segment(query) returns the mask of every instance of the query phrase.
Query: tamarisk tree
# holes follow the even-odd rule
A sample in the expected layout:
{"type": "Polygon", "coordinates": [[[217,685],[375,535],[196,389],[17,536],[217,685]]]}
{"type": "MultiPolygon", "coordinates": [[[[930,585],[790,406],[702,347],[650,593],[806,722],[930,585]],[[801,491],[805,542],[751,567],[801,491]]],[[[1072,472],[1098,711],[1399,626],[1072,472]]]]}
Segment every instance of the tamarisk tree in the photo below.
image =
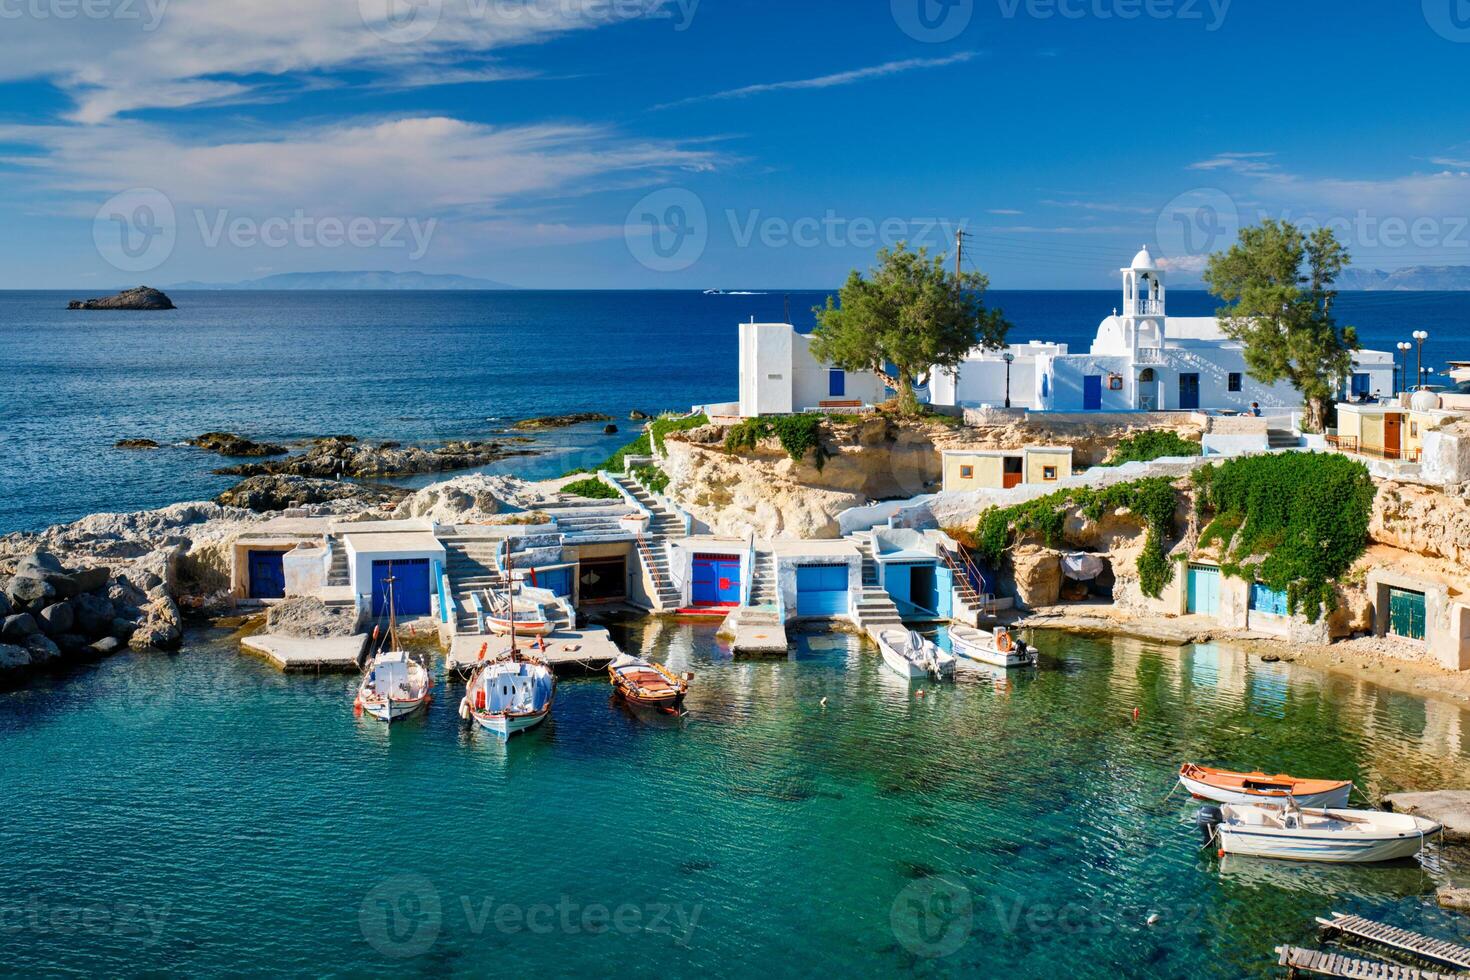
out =
{"type": "Polygon", "coordinates": [[[1332,311],[1337,294],[1333,285],[1350,257],[1329,227],[1318,228],[1309,235],[1290,222],[1267,219],[1258,226],[1242,228],[1235,246],[1211,256],[1203,277],[1212,294],[1227,305],[1218,311],[1224,334],[1243,343],[1246,367],[1251,376],[1267,384],[1288,380],[1304,397],[1304,429],[1323,432],[1336,389],[1353,368],[1352,352],[1359,347],[1355,327],[1337,327],[1332,311]]]}
{"type": "Polygon", "coordinates": [[[974,347],[1002,348],[1010,326],[999,310],[988,310],[982,301],[989,279],[979,272],[950,272],[941,256],[930,258],[926,250],[911,251],[902,242],[894,250],[882,250],[867,277],[854,269],[836,298],[829,297],[826,306],[816,308],[817,326],[812,336],[811,351],[816,358],[847,371],[871,371],[896,393],[901,413],[916,414],[920,409],[914,385],[924,385],[932,369],[957,367],[974,347]]]}

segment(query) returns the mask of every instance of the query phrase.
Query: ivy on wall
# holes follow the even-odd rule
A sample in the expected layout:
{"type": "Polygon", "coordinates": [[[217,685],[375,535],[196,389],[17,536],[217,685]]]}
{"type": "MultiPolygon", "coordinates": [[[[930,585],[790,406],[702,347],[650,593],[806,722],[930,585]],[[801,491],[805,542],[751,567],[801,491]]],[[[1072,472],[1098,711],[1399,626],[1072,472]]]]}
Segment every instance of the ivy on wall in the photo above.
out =
{"type": "Polygon", "coordinates": [[[1122,438],[1102,465],[1115,466],[1130,462],[1145,462],[1165,457],[1196,457],[1201,455],[1201,444],[1184,439],[1172,430],[1147,430],[1122,438]]]}
{"type": "Polygon", "coordinates": [[[1335,607],[1334,583],[1367,548],[1369,520],[1376,491],[1366,466],[1340,454],[1290,452],[1237,458],[1197,469],[1193,475],[1196,515],[1209,521],[1200,536],[1200,547],[1219,542],[1222,573],[1285,592],[1290,613],[1302,612],[1311,623],[1335,607]]]}
{"type": "Polygon", "coordinates": [[[1160,595],[1172,576],[1166,544],[1173,536],[1177,494],[1169,478],[1153,477],[1096,489],[1083,487],[1063,490],[1007,508],[990,508],[980,515],[975,534],[976,550],[993,567],[999,567],[1010,547],[1027,535],[1036,534],[1049,548],[1061,547],[1067,509],[1077,507],[1089,520],[1098,521],[1105,513],[1126,508],[1139,520],[1146,532],[1145,545],[1137,561],[1140,586],[1145,594],[1155,597],[1160,595]]]}
{"type": "Polygon", "coordinates": [[[753,451],[762,439],[776,437],[791,460],[800,461],[810,452],[814,454],[814,464],[820,472],[830,455],[821,442],[822,417],[813,413],[783,416],[749,418],[731,427],[726,434],[724,445],[727,452],[753,451]]]}

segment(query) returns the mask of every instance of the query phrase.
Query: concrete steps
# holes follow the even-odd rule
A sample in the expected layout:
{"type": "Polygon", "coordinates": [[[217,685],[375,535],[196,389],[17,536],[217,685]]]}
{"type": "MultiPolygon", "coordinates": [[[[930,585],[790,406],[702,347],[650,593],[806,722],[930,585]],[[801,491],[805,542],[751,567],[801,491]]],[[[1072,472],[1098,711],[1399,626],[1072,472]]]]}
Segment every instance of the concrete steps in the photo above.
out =
{"type": "Polygon", "coordinates": [[[779,597],[774,553],[756,551],[754,558],[749,606],[777,606],[779,597]]]}
{"type": "Polygon", "coordinates": [[[482,538],[446,536],[441,538],[446,548],[445,570],[449,580],[451,593],[457,607],[455,632],[461,634],[479,632],[470,595],[484,590],[503,588],[505,580],[497,565],[498,542],[482,538]]]}
{"type": "Polygon", "coordinates": [[[350,585],[350,573],[345,545],[340,537],[334,535],[331,539],[332,547],[332,554],[326,581],[327,586],[338,587],[345,587],[350,585]]]}
{"type": "Polygon", "coordinates": [[[634,498],[651,516],[649,525],[638,551],[640,563],[653,583],[653,602],[655,611],[670,611],[682,606],[682,592],[672,584],[670,566],[665,545],[668,540],[687,537],[683,519],[665,507],[632,475],[612,475],[612,480],[634,498]]]}

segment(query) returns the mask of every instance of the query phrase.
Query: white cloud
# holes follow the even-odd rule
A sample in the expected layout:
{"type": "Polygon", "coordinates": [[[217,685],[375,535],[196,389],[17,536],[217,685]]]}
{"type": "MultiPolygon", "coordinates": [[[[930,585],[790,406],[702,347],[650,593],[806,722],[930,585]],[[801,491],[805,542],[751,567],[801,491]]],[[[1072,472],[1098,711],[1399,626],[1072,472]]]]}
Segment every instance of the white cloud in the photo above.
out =
{"type": "Polygon", "coordinates": [[[975,52],[962,52],[941,58],[919,58],[888,62],[884,64],[804,79],[755,84],[675,101],[654,106],[655,111],[709,101],[737,99],[780,91],[823,89],[847,85],[869,79],[894,75],[916,70],[932,69],[970,61],[977,56],[975,52]]]}
{"type": "MultiPolygon", "coordinates": [[[[50,80],[74,99],[73,121],[97,124],[129,111],[150,108],[171,108],[247,98],[264,77],[362,67],[403,74],[421,84],[431,79],[413,67],[547,39],[564,32],[598,27],[636,17],[668,17],[677,5],[671,0],[639,0],[635,3],[576,3],[563,0],[419,0],[421,25],[433,28],[412,43],[397,43],[395,31],[372,12],[394,0],[164,0],[95,0],[85,21],[35,15],[50,10],[45,3],[6,7],[21,12],[0,22],[0,81],[37,78],[50,80]]],[[[398,0],[399,8],[411,9],[409,0],[398,0]]]]}
{"type": "Polygon", "coordinates": [[[1223,152],[1211,158],[1190,164],[1188,169],[1202,171],[1227,171],[1242,174],[1261,174],[1270,172],[1275,169],[1270,160],[1275,154],[1267,152],[1223,152]]]}

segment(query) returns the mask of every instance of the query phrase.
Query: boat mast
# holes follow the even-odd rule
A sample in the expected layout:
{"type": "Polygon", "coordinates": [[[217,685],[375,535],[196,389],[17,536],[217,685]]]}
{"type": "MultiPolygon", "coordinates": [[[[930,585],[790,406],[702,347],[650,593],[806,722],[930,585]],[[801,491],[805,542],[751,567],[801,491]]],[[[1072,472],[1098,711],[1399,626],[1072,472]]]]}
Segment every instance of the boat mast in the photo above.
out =
{"type": "Polygon", "coordinates": [[[506,542],[507,601],[509,622],[510,652],[513,661],[516,651],[516,613],[514,607],[515,581],[513,571],[513,564],[511,538],[507,535],[506,542]]]}

